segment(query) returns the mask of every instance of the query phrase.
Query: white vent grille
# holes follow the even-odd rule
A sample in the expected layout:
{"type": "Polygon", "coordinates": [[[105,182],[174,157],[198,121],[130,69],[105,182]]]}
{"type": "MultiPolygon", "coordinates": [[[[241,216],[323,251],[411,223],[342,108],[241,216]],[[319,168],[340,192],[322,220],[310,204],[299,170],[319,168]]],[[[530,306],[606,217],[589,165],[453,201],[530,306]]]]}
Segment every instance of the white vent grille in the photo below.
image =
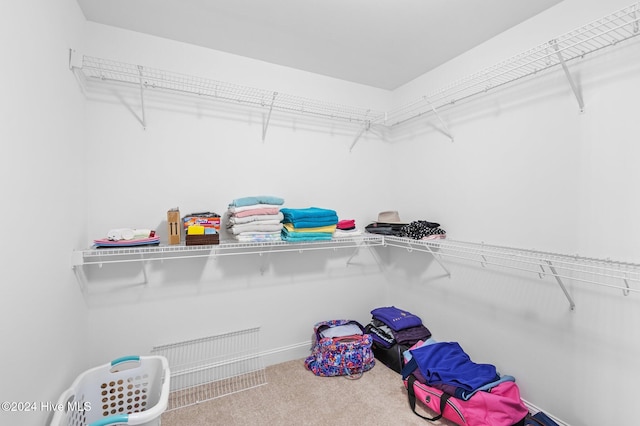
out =
{"type": "Polygon", "coordinates": [[[154,347],[151,354],[167,357],[171,373],[171,390],[167,411],[192,405],[266,384],[266,376],[259,353],[259,328],[252,328],[198,339],[154,347]]]}

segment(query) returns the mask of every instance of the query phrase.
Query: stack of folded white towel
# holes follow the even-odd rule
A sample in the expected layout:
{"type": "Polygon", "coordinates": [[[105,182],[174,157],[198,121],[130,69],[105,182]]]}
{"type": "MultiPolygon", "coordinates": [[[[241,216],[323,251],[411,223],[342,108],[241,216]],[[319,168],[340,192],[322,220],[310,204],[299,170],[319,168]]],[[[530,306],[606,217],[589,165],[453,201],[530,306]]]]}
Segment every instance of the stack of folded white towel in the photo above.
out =
{"type": "Polygon", "coordinates": [[[264,242],[281,240],[281,235],[283,215],[280,210],[284,203],[284,199],[274,196],[252,196],[239,198],[234,200],[229,204],[226,216],[226,229],[233,239],[243,242],[264,242]]]}

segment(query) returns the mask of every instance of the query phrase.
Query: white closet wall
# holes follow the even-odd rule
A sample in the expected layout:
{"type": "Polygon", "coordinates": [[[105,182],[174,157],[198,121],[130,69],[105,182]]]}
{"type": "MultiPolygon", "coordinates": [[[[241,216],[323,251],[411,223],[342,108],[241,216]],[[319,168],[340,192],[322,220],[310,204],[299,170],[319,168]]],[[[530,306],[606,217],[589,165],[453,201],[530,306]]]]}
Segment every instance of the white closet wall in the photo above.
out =
{"type": "MultiPolygon", "coordinates": [[[[351,153],[349,149],[360,129],[357,124],[332,123],[300,115],[272,114],[264,143],[262,139],[264,111],[253,111],[230,104],[216,104],[202,98],[161,95],[150,90],[145,92],[146,130],[138,120],[141,113],[139,91],[122,89],[116,97],[108,89],[87,87],[87,101],[88,238],[101,238],[110,229],[125,226],[154,228],[166,241],[166,210],[178,206],[182,214],[206,210],[224,213],[229,202],[238,197],[267,194],[284,197],[286,207],[301,208],[313,206],[335,209],[341,218],[354,218],[361,227],[376,219],[378,211],[389,209],[388,198],[392,187],[386,167],[394,147],[378,137],[365,135],[351,153]]],[[[147,265],[149,284],[145,286],[140,264],[89,269],[88,302],[91,306],[89,327],[97,332],[90,337],[93,358],[118,356],[123,352],[148,352],[153,346],[260,326],[262,351],[270,352],[293,345],[294,349],[274,358],[280,360],[307,355],[312,324],[327,317],[352,316],[366,322],[370,307],[383,300],[386,284],[374,257],[364,249],[347,267],[352,250],[236,256],[213,259],[156,262],[147,265]]],[[[87,23],[85,45],[77,49],[92,55],[188,74],[348,105],[380,106],[389,104],[389,92],[324,77],[92,23],[87,23]]]]}
{"type": "MultiPolygon", "coordinates": [[[[440,123],[434,116],[397,132],[403,142],[396,145],[397,172],[407,191],[396,196],[396,206],[411,219],[421,217],[442,223],[450,238],[638,263],[640,202],[630,192],[639,178],[634,163],[640,153],[637,143],[637,100],[640,93],[640,40],[634,39],[567,65],[579,85],[586,105],[582,114],[561,68],[495,91],[440,113],[454,137],[454,143],[438,131],[440,123]],[[408,158],[416,168],[401,165],[408,158]],[[416,158],[425,159],[419,168],[416,158]]],[[[443,257],[451,278],[426,254],[393,249],[388,277],[397,290],[392,302],[420,313],[439,340],[458,340],[478,362],[494,362],[502,373],[516,376],[524,398],[573,425],[625,424],[633,413],[634,379],[640,372],[636,362],[640,349],[631,331],[640,321],[638,295],[564,280],[577,306],[573,312],[554,278],[544,272],[541,276],[443,257]],[[605,397],[601,404],[593,404],[594,394],[605,388],[616,392],[605,397]],[[602,410],[601,406],[615,406],[620,410],[602,410]]],[[[505,33],[397,91],[398,100],[424,90],[456,72],[474,72],[500,61],[496,55],[505,50],[503,59],[535,45],[628,5],[624,2],[613,3],[565,1],[558,6],[505,33]]]]}
{"type": "Polygon", "coordinates": [[[0,8],[0,42],[3,54],[0,139],[2,147],[0,174],[2,201],[3,241],[1,247],[2,283],[0,287],[0,329],[2,333],[2,348],[0,358],[0,400],[17,403],[32,402],[36,404],[33,411],[0,411],[0,424],[41,426],[52,412],[41,408],[41,403],[56,402],[59,395],[81,371],[89,367],[95,359],[87,358],[87,309],[69,264],[69,251],[86,242],[86,188],[84,184],[84,127],[83,100],[78,91],[78,86],[66,63],[68,46],[80,42],[84,20],[75,0],[52,2],[42,0],[33,2],[3,2],[0,8]]]}
{"type": "MultiPolygon", "coordinates": [[[[264,112],[147,91],[145,97],[146,130],[141,124],[140,94],[133,88],[78,84],[66,61],[68,47],[90,55],[334,102],[383,110],[487,66],[622,7],[628,3],[568,0],[392,93],[92,23],[85,23],[75,2],[68,0],[61,8],[40,0],[37,11],[27,5],[3,6],[2,44],[22,67],[7,67],[3,116],[11,118],[0,131],[7,152],[2,167],[6,222],[36,223],[45,216],[58,234],[40,244],[48,248],[35,265],[23,254],[37,241],[20,227],[10,227],[4,255],[8,280],[3,287],[3,328],[9,350],[4,351],[2,393],[5,400],[54,400],[76,375],[91,366],[122,355],[148,352],[152,346],[256,326],[261,326],[261,348],[268,363],[305,356],[314,321],[347,316],[367,323],[371,307],[392,303],[418,313],[439,340],[458,340],[475,360],[495,363],[503,373],[517,376],[525,398],[574,425],[622,424],[633,415],[631,378],[639,375],[636,359],[640,349],[628,331],[639,321],[637,295],[576,283],[567,283],[577,305],[573,312],[552,277],[500,271],[461,261],[447,261],[451,278],[425,254],[393,248],[376,250],[386,271],[366,249],[347,262],[352,253],[344,250],[152,262],[146,266],[147,284],[140,263],[86,268],[87,286],[74,278],[70,266],[71,253],[116,227],[153,227],[166,238],[165,211],[178,205],[183,213],[199,210],[223,211],[233,198],[266,193],[284,197],[288,207],[326,206],[364,226],[382,210],[397,209],[404,220],[426,219],[440,222],[452,238],[631,261],[637,260],[638,204],[629,190],[637,178],[632,159],[637,157],[634,105],[638,95],[638,40],[568,66],[579,82],[587,107],[582,115],[561,69],[492,93],[441,113],[455,140],[441,134],[439,121],[431,116],[387,133],[374,128],[348,151],[360,129],[345,123],[328,123],[301,115],[274,114],[262,142],[264,112]],[[592,404],[597,389],[602,406],[592,404]]],[[[9,417],[6,423],[41,425],[47,413],[9,417]]]]}

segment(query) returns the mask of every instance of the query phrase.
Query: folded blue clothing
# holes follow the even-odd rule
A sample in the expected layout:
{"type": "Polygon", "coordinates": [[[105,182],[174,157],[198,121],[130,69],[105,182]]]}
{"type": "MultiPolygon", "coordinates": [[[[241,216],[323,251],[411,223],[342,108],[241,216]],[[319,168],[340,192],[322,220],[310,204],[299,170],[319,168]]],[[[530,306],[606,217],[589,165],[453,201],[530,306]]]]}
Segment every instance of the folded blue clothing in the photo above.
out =
{"type": "Polygon", "coordinates": [[[476,364],[470,359],[457,342],[439,342],[409,350],[412,357],[402,370],[403,379],[409,376],[414,369],[418,368],[429,385],[440,384],[456,386],[462,391],[473,392],[486,385],[499,379],[495,366],[488,364],[476,364]]]}
{"type": "Polygon", "coordinates": [[[259,204],[283,205],[285,200],[279,197],[266,195],[260,196],[252,196],[235,199],[228,205],[231,207],[241,207],[259,204]]]}
{"type": "Polygon", "coordinates": [[[332,236],[313,236],[295,237],[289,236],[291,235],[285,236],[284,235],[280,238],[284,241],[291,242],[316,241],[320,241],[323,240],[327,241],[332,240],[332,236]]]}
{"type": "Polygon", "coordinates": [[[331,240],[333,235],[332,233],[318,232],[290,232],[283,228],[281,235],[281,239],[285,241],[297,242],[300,241],[330,240],[331,240]]]}
{"type": "Polygon", "coordinates": [[[407,328],[416,327],[422,325],[422,320],[417,316],[407,311],[399,309],[394,306],[387,307],[382,307],[376,308],[371,311],[373,318],[380,320],[396,332],[407,328]]]}
{"type": "Polygon", "coordinates": [[[315,207],[310,207],[301,209],[283,208],[280,209],[284,216],[283,222],[287,222],[294,223],[300,220],[308,221],[321,220],[331,220],[333,225],[338,223],[338,217],[336,211],[333,210],[315,207]]]}
{"type": "MultiPolygon", "coordinates": [[[[407,350],[403,352],[404,362],[406,365],[412,359],[411,350],[412,349],[407,349],[407,350]]],[[[437,343],[436,339],[430,338],[421,343],[423,344],[417,347],[419,347],[432,344],[437,343]]]]}
{"type": "Polygon", "coordinates": [[[454,395],[456,398],[461,399],[466,401],[470,399],[476,392],[481,391],[488,391],[501,383],[509,381],[515,382],[516,381],[514,377],[509,375],[504,375],[496,380],[478,388],[470,392],[467,391],[461,388],[456,388],[454,395]]]}

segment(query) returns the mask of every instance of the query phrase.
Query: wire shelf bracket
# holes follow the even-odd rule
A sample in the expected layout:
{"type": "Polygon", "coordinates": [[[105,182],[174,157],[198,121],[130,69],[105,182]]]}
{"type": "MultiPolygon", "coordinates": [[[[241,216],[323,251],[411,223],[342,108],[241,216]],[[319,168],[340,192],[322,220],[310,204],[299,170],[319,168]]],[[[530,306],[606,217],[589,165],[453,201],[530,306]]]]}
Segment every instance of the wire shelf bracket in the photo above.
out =
{"type": "Polygon", "coordinates": [[[357,242],[352,253],[349,257],[346,262],[347,267],[353,264],[352,261],[361,251],[362,247],[366,247],[376,263],[382,272],[382,268],[380,260],[375,253],[372,247],[379,245],[377,242],[371,245],[371,241],[367,241],[363,240],[364,241],[357,242]]]}
{"type": "Polygon", "coordinates": [[[410,239],[406,238],[390,237],[385,237],[385,246],[389,246],[399,248],[405,248],[409,252],[414,250],[429,253],[439,266],[444,270],[447,277],[451,278],[451,272],[445,265],[439,257],[432,249],[430,245],[426,244],[421,244],[415,240],[410,239]]]}
{"type": "Polygon", "coordinates": [[[138,68],[140,77],[139,84],[140,89],[141,109],[141,117],[139,118],[141,123],[143,127],[143,129],[146,129],[146,117],[145,113],[144,94],[143,73],[143,67],[139,65],[138,64],[138,68]]]}
{"type": "Polygon", "coordinates": [[[584,113],[584,103],[581,92],[575,83],[558,46],[557,40],[551,40],[550,44],[555,50],[560,63],[566,76],[570,86],[575,96],[579,106],[580,113],[584,113]]]}
{"type": "Polygon", "coordinates": [[[624,296],[628,296],[630,293],[630,288],[628,280],[628,279],[625,275],[625,278],[623,278],[623,281],[625,285],[625,287],[622,291],[624,296]]]}
{"type": "Polygon", "coordinates": [[[263,124],[262,139],[263,143],[265,141],[267,129],[269,124],[274,104],[276,97],[279,94],[276,92],[274,92],[273,95],[272,101],[271,101],[265,122],[263,124]]]}
{"type": "Polygon", "coordinates": [[[575,304],[571,296],[565,286],[560,276],[550,260],[545,260],[545,261],[548,265],[549,268],[566,297],[567,298],[570,305],[570,309],[573,310],[575,309],[575,304]]]}
{"type": "Polygon", "coordinates": [[[442,130],[445,135],[448,136],[452,143],[453,141],[454,143],[454,139],[448,127],[441,117],[437,110],[436,109],[426,96],[424,98],[426,102],[427,102],[431,109],[443,128],[442,130]]]}
{"type": "Polygon", "coordinates": [[[431,248],[432,247],[427,246],[428,251],[432,256],[434,259],[441,267],[446,273],[448,277],[451,277],[451,273],[448,268],[446,268],[441,260],[436,255],[431,248]]]}
{"type": "Polygon", "coordinates": [[[362,136],[364,133],[369,131],[371,126],[371,122],[372,121],[368,120],[363,123],[359,132],[356,136],[349,149],[349,152],[352,152],[353,149],[356,144],[362,136]]]}

